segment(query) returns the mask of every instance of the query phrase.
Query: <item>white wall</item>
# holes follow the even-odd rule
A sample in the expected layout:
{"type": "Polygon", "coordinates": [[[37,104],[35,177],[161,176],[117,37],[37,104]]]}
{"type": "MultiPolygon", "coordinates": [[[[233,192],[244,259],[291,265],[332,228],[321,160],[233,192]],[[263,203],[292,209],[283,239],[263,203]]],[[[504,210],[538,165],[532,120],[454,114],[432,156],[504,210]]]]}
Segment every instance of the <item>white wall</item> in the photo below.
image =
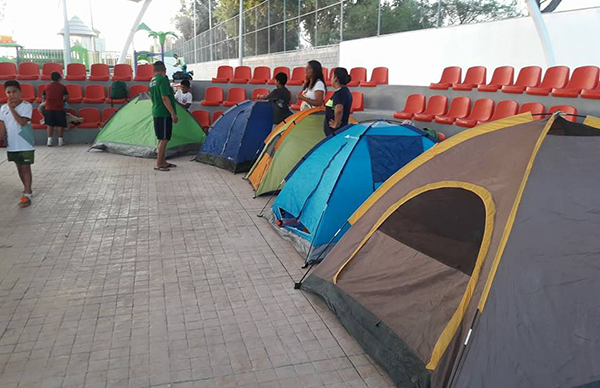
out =
{"type": "MultiPolygon", "coordinates": [[[[453,65],[460,66],[464,69],[476,65],[482,65],[488,67],[488,80],[494,68],[504,65],[513,65],[516,70],[529,65],[547,66],[539,38],[531,18],[526,17],[502,21],[437,29],[420,30],[344,42],[340,46],[340,65],[349,68],[362,66],[370,70],[378,66],[387,66],[390,70],[390,84],[403,85],[427,85],[431,82],[437,82],[444,67],[453,65]]],[[[582,10],[545,14],[544,19],[550,35],[557,63],[573,67],[592,64],[600,65],[600,8],[591,8],[582,10]]]]}

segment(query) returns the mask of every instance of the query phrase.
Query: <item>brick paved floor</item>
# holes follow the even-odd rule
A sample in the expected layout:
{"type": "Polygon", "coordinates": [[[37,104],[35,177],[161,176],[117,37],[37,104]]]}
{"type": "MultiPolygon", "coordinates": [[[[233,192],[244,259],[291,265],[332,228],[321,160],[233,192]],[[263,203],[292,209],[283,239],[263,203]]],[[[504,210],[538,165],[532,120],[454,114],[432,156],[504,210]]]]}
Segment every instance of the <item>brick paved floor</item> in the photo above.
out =
{"type": "Polygon", "coordinates": [[[293,281],[301,276],[302,260],[289,244],[274,234],[264,219],[255,217],[267,199],[252,199],[251,187],[237,175],[179,157],[179,167],[171,173],[154,172],[148,160],[88,151],[83,145],[60,148],[39,148],[35,157],[33,206],[25,210],[17,208],[20,186],[14,165],[5,161],[3,150],[0,165],[0,388],[101,387],[392,387],[388,377],[365,354],[318,298],[293,289],[293,281]]]}

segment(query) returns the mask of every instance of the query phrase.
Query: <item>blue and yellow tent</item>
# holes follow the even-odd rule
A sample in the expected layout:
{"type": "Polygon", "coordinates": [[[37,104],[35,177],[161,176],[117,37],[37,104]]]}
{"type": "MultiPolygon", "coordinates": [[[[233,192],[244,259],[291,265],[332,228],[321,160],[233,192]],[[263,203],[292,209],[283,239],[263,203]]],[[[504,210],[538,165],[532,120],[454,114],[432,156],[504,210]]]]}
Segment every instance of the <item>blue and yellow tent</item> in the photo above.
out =
{"type": "Polygon", "coordinates": [[[265,139],[272,130],[272,122],[273,116],[271,103],[266,101],[253,102],[245,101],[228,110],[213,124],[207,137],[200,151],[194,160],[229,170],[235,173],[249,170],[258,152],[262,147],[265,139]]]}
{"type": "Polygon", "coordinates": [[[307,258],[307,263],[319,261],[323,258],[325,251],[331,248],[347,229],[345,222],[350,216],[378,187],[403,166],[434,145],[436,141],[425,132],[413,127],[385,121],[371,121],[352,125],[342,132],[319,143],[296,167],[286,179],[286,184],[271,208],[271,222],[282,237],[290,240],[296,249],[307,258]]]}

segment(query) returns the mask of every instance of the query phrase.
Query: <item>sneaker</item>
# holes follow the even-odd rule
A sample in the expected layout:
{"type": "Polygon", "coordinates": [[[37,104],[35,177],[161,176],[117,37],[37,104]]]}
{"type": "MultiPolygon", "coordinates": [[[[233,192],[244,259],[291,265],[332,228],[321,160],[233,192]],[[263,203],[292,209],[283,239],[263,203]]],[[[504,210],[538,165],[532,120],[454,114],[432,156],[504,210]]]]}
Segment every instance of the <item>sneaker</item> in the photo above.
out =
{"type": "Polygon", "coordinates": [[[47,141],[47,146],[49,147],[53,146],[52,141],[51,137],[50,139],[49,137],[47,141]]]}
{"type": "Polygon", "coordinates": [[[64,143],[63,138],[59,138],[58,141],[58,146],[60,147],[64,146],[64,143]]]}
{"type": "Polygon", "coordinates": [[[23,195],[20,200],[19,207],[23,208],[28,207],[31,205],[31,200],[29,196],[25,195],[23,195]]]}

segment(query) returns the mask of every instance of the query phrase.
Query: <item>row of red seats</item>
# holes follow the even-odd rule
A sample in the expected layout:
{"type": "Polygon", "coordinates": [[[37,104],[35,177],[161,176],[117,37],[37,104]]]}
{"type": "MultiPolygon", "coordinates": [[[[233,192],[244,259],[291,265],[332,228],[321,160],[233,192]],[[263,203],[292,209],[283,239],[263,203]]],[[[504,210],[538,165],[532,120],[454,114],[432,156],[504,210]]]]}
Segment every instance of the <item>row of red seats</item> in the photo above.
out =
{"type": "MultiPolygon", "coordinates": [[[[531,112],[537,120],[544,117],[545,107],[539,103],[525,103],[520,108],[517,102],[510,100],[501,101],[495,106],[494,101],[487,98],[476,100],[471,109],[471,99],[467,97],[457,97],[452,100],[448,110],[448,97],[439,95],[432,96],[427,103],[424,94],[413,94],[408,96],[403,110],[393,114],[396,119],[411,119],[416,121],[429,122],[434,121],[440,124],[455,124],[462,127],[470,127],[512,116],[520,113],[531,112]]],[[[576,115],[577,111],[573,106],[559,105],[549,109],[548,114],[559,110],[565,113],[576,115]]],[[[567,120],[576,121],[576,116],[566,116],[567,120]]]]}
{"type": "Polygon", "coordinates": [[[210,112],[203,110],[196,110],[191,112],[194,117],[201,127],[206,130],[225,112],[219,111],[214,112],[212,116],[212,121],[211,118],[210,112]]]}
{"type": "MultiPolygon", "coordinates": [[[[95,108],[81,108],[78,113],[73,109],[68,109],[68,112],[75,116],[81,117],[84,121],[80,124],[76,126],[80,128],[98,128],[103,126],[116,112],[118,108],[104,108],[101,113],[100,110],[95,108]]],[[[33,129],[43,129],[47,127],[39,122],[44,118],[39,109],[34,109],[32,116],[32,125],[33,129]]],[[[74,125],[70,126],[74,128],[74,125]]]]}
{"type": "MultiPolygon", "coordinates": [[[[230,66],[219,66],[216,77],[212,79],[212,83],[261,84],[275,84],[274,76],[279,73],[285,73],[288,77],[288,85],[297,86],[304,84],[306,77],[304,67],[297,67],[293,69],[291,75],[289,67],[277,67],[273,70],[272,77],[270,68],[265,66],[259,66],[255,68],[253,75],[251,68],[247,66],[239,66],[234,69],[230,66]]],[[[371,76],[371,80],[367,83],[367,70],[361,67],[351,69],[350,74],[352,81],[347,85],[350,87],[374,87],[378,85],[388,85],[388,68],[380,67],[374,69],[371,76]]],[[[327,86],[331,86],[331,78],[336,68],[332,68],[330,73],[327,68],[323,68],[323,73],[327,86]]]]}
{"type": "MultiPolygon", "coordinates": [[[[140,82],[146,82],[151,80],[154,74],[152,65],[147,64],[143,65],[138,65],[134,79],[133,72],[130,64],[118,64],[114,66],[112,78],[110,74],[110,67],[106,64],[92,64],[90,68],[90,76],[88,78],[86,68],[84,64],[76,63],[72,63],[67,66],[67,73],[64,80],[73,81],[85,81],[87,78],[91,81],[107,81],[111,79],[114,81],[131,81],[133,79],[140,82]]],[[[18,72],[16,65],[8,62],[5,63],[0,63],[0,80],[9,80],[13,79],[24,80],[43,80],[50,80],[51,72],[58,72],[63,76],[63,66],[58,63],[44,63],[42,67],[41,77],[38,63],[26,62],[19,63],[18,72]]]]}
{"type": "MultiPolygon", "coordinates": [[[[85,86],[85,97],[79,84],[65,84],[69,94],[69,103],[84,103],[88,104],[103,103],[123,104],[127,102],[127,99],[117,99],[113,100],[109,98],[106,87],[98,84],[93,84],[85,86]]],[[[31,103],[42,103],[42,94],[47,84],[38,85],[37,98],[33,84],[21,84],[22,94],[22,99],[31,103]]],[[[148,86],[144,85],[132,85],[129,90],[129,100],[141,93],[149,91],[148,86]]],[[[4,85],[0,83],[0,103],[7,103],[7,97],[4,90],[4,85]]]]}
{"type": "MultiPolygon", "coordinates": [[[[247,100],[246,92],[244,88],[235,87],[228,90],[227,99],[225,99],[224,90],[219,87],[207,87],[205,90],[205,96],[201,103],[202,106],[218,106],[222,105],[226,107],[231,107],[243,101],[247,100]]],[[[363,111],[364,109],[364,97],[363,93],[357,92],[352,92],[353,98],[353,104],[350,112],[363,111]]],[[[252,91],[252,100],[256,100],[259,94],[268,94],[269,90],[260,88],[252,91]]],[[[325,97],[325,101],[328,101],[334,93],[333,91],[329,91],[325,97]]],[[[293,104],[290,109],[296,110],[300,110],[300,104],[293,104]]]]}
{"type": "Polygon", "coordinates": [[[514,68],[510,66],[503,66],[495,69],[490,82],[486,84],[486,68],[482,66],[475,66],[468,69],[465,78],[461,81],[462,68],[458,67],[446,67],[439,82],[430,84],[430,89],[445,90],[450,89],[462,91],[469,91],[476,88],[479,92],[496,92],[500,90],[504,93],[538,95],[546,96],[550,94],[555,97],[576,97],[580,94],[582,98],[600,99],[600,69],[596,66],[585,66],[576,68],[570,77],[570,69],[565,66],[555,66],[548,68],[542,80],[542,69],[538,66],[522,67],[514,83],[514,68]]]}

